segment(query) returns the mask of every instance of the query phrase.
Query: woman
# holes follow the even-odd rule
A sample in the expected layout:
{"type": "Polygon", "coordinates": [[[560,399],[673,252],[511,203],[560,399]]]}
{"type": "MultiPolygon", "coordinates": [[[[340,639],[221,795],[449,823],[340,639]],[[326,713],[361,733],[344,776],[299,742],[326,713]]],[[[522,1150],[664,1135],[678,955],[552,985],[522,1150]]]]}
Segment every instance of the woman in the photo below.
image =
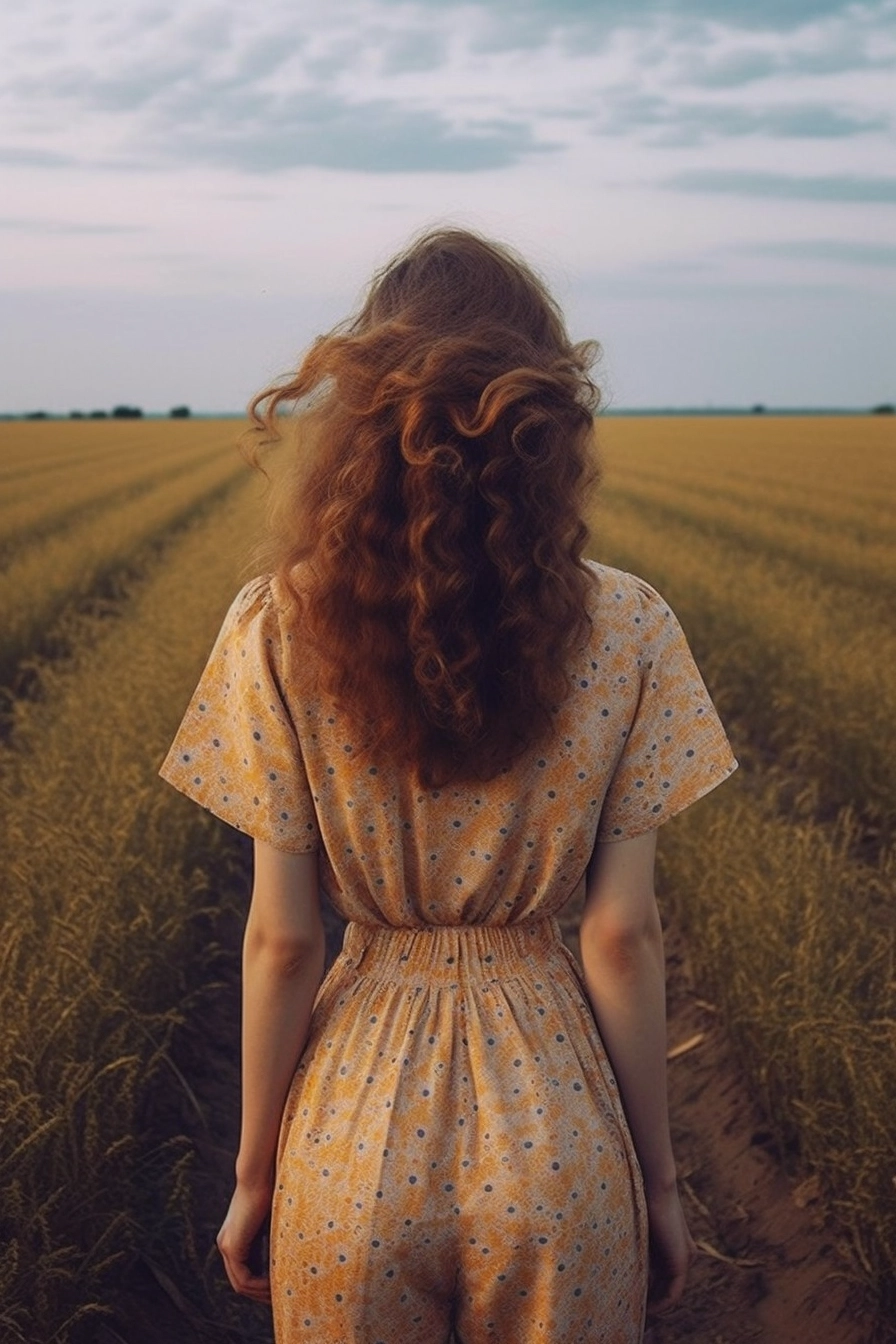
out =
{"type": "Polygon", "coordinates": [[[591,346],[570,343],[559,311],[535,275],[508,250],[461,230],[429,232],[378,274],[357,317],[314,344],[295,376],[253,402],[255,428],[275,438],[279,411],[296,402],[303,460],[283,492],[268,554],[270,576],[250,582],[236,599],[163,769],[167,780],[255,839],[255,878],[245,937],[242,1126],[233,1198],[218,1241],[234,1289],[273,1304],[277,1341],[424,1343],[494,1341],[637,1341],[642,1335],[649,1261],[657,1310],[678,1300],[693,1250],[676,1190],[666,1108],[663,955],[652,881],[656,827],[725,778],[736,765],[679,627],[664,601],[641,579],[583,560],[585,503],[593,478],[591,346]],[[318,882],[348,922],[344,948],[322,986],[323,948],[318,882]],[[556,913],[585,883],[581,971],[560,940],[556,913]],[[271,1211],[270,1277],[252,1267],[252,1246],[271,1211]]]}

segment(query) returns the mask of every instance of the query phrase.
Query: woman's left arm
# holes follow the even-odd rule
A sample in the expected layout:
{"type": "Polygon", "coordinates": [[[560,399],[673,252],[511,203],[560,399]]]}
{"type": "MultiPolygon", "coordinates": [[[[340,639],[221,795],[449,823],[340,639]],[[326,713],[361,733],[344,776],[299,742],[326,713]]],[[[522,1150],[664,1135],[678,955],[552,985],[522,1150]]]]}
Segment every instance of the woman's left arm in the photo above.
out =
{"type": "Polygon", "coordinates": [[[256,839],[253,892],[243,943],[242,1114],[239,1150],[236,1163],[236,1187],[217,1241],[231,1285],[239,1292],[262,1302],[271,1300],[268,1275],[255,1273],[249,1263],[253,1244],[268,1216],[273,1192],[275,1155],[284,1105],[308,1032],[314,1000],[323,975],[325,939],[320,909],[317,853],[288,854],[256,839]]]}

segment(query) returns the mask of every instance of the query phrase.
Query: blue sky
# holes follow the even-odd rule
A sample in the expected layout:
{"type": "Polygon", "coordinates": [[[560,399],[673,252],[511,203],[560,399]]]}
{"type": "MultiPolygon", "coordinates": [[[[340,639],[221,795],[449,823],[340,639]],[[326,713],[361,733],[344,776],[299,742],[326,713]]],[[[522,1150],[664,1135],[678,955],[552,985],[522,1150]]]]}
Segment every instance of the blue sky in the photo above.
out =
{"type": "Polygon", "coordinates": [[[447,220],[511,241],[544,273],[566,309],[573,334],[595,336],[605,349],[601,378],[611,406],[866,405],[896,396],[896,0],[841,5],[834,0],[629,0],[330,0],[222,0],[31,0],[5,13],[6,49],[0,93],[0,300],[4,315],[0,410],[69,410],[129,401],[157,411],[183,400],[201,410],[239,410],[255,389],[292,364],[308,341],[351,309],[369,273],[423,225],[447,220]]]}

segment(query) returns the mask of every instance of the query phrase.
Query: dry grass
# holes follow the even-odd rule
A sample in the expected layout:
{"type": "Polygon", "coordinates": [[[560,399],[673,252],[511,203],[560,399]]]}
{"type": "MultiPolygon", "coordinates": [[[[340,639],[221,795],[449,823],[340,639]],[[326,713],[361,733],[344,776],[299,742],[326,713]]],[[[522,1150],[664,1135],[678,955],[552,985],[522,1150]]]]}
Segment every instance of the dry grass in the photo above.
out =
{"type": "Polygon", "coordinates": [[[166,451],[121,455],[97,463],[93,461],[75,465],[68,471],[56,470],[46,479],[42,476],[30,478],[27,490],[4,491],[0,507],[0,563],[6,564],[20,551],[74,523],[125,503],[146,493],[163,481],[191,471],[208,460],[222,459],[222,441],[219,433],[213,444],[204,451],[185,455],[181,445],[167,446],[166,451]]]}
{"type": "Polygon", "coordinates": [[[896,496],[896,426],[869,419],[603,422],[607,485],[596,523],[596,550],[603,560],[640,573],[662,590],[683,622],[743,767],[732,783],[669,827],[660,844],[664,900],[687,939],[709,995],[717,1001],[788,1160],[817,1173],[840,1228],[849,1238],[858,1275],[874,1286],[886,1311],[896,1303],[896,1203],[893,1182],[896,1141],[896,980],[892,894],[895,875],[896,771],[891,745],[896,704],[896,626],[890,594],[896,591],[896,550],[883,533],[882,518],[896,496]],[[843,536],[831,526],[838,507],[849,520],[843,536]]]}
{"type": "Polygon", "coordinates": [[[205,425],[187,459],[147,466],[159,446],[166,447],[167,425],[147,425],[139,453],[132,443],[125,465],[116,457],[110,490],[99,475],[83,481],[80,468],[75,469],[70,507],[60,508],[64,482],[55,478],[51,490],[41,477],[41,489],[10,509],[7,524],[10,543],[17,542],[0,574],[0,625],[4,637],[0,649],[0,682],[9,685],[21,660],[44,644],[52,624],[72,603],[93,593],[111,577],[142,563],[139,552],[185,522],[197,509],[214,501],[245,469],[233,448],[233,431],[222,431],[221,425],[205,425]]]}
{"type": "Polygon", "coordinates": [[[661,885],[685,936],[706,993],[719,1007],[786,1157],[819,1176],[828,1205],[847,1234],[858,1270],[892,1308],[896,1283],[896,1200],[892,1183],[896,1133],[896,977],[891,900],[896,871],[892,854],[871,868],[854,859],[854,833],[846,817],[837,825],[824,827],[780,815],[775,791],[754,794],[755,780],[746,775],[669,828],[661,850],[661,885]]]}
{"type": "MultiPolygon", "coordinates": [[[[896,814],[896,759],[888,745],[896,712],[896,678],[881,675],[881,668],[896,666],[896,633],[886,589],[896,590],[896,551],[888,567],[881,564],[874,584],[857,585],[856,576],[823,569],[812,554],[823,554],[823,542],[813,534],[813,553],[797,558],[792,527],[781,524],[789,556],[767,546],[768,516],[757,510],[752,535],[743,520],[740,534],[703,526],[700,516],[692,520],[684,503],[674,511],[657,503],[658,487],[648,478],[643,499],[632,487],[619,492],[613,464],[618,453],[629,467],[638,454],[638,428],[648,448],[654,421],[607,423],[608,480],[595,522],[596,553],[621,567],[640,572],[662,590],[684,623],[724,717],[733,724],[745,749],[792,786],[794,802],[833,817],[842,807],[857,810],[880,841],[892,837],[896,814]]],[[[743,433],[782,435],[790,422],[737,422],[733,428],[714,420],[695,423],[691,440],[718,434],[715,469],[722,491],[726,485],[725,448],[740,463],[751,451],[743,433]]],[[[861,440],[852,454],[853,479],[874,478],[884,447],[875,443],[863,462],[861,440]]],[[[815,476],[806,476],[802,497],[810,507],[815,476]]],[[[865,429],[869,421],[836,422],[865,429]]],[[[780,455],[787,462],[786,437],[781,439],[780,455]]]]}
{"type": "MultiPolygon", "coordinates": [[[[32,1344],[81,1344],[116,1307],[115,1282],[139,1252],[201,1313],[201,1263],[190,1164],[210,1111],[196,1091],[201,1049],[186,1072],[182,1063],[198,1013],[231,995],[238,969],[224,927],[236,921],[233,897],[210,886],[232,849],[222,829],[157,782],[155,771],[238,579],[232,538],[246,539],[257,509],[251,487],[195,510],[227,481],[227,470],[201,462],[170,483],[98,512],[118,538],[84,580],[86,550],[55,551],[95,507],[88,490],[58,529],[66,452],[77,480],[120,470],[120,457],[97,438],[112,426],[8,426],[14,441],[0,473],[25,510],[37,487],[47,501],[43,539],[33,548],[35,592],[62,583],[48,611],[70,610],[73,591],[93,591],[105,564],[146,571],[114,605],[115,621],[77,617],[70,657],[40,674],[41,700],[16,703],[13,744],[0,752],[4,917],[0,1010],[8,1028],[0,1043],[1,1177],[0,1336],[32,1344]],[[171,522],[194,520],[176,535],[171,522]]],[[[670,826],[660,849],[664,898],[686,933],[706,986],[721,1007],[788,1159],[816,1171],[854,1251],[857,1266],[890,1306],[896,1281],[892,1153],[896,1152],[892,837],[896,778],[888,746],[896,709],[892,609],[879,586],[895,581],[885,524],[894,499],[894,426],[871,420],[806,421],[759,419],[737,421],[609,420],[602,425],[609,477],[596,531],[600,557],[641,573],[664,592],[683,620],[745,767],[730,785],[670,826]]],[[[195,463],[209,425],[114,427],[129,445],[176,432],[185,462],[195,463]]],[[[230,1308],[219,1304],[212,1338],[236,1338],[230,1308]]],[[[147,450],[132,482],[155,478],[147,450]]],[[[34,645],[34,625],[17,639],[18,658],[34,645]]],[[[126,479],[109,475],[100,492],[128,489],[126,479]]]]}
{"type": "MultiPolygon", "coordinates": [[[[0,1043],[0,1181],[3,1187],[0,1239],[6,1247],[0,1266],[0,1337],[39,1344],[99,1339],[100,1320],[115,1320],[117,1283],[140,1254],[182,1283],[185,1297],[202,1307],[204,1246],[196,1247],[190,1167],[195,1155],[194,1135],[211,1124],[181,1066],[185,1049],[203,1057],[193,1037],[197,1016],[237,979],[234,939],[223,931],[239,922],[234,896],[209,885],[232,860],[232,843],[220,826],[159,783],[156,771],[239,577],[233,538],[252,529],[259,494],[253,481],[173,539],[123,607],[118,620],[83,621],[81,643],[63,666],[43,669],[41,700],[19,703],[12,745],[0,755],[4,903],[0,1010],[5,1026],[0,1043]]],[[[222,1308],[215,1338],[233,1339],[222,1308]]]]}

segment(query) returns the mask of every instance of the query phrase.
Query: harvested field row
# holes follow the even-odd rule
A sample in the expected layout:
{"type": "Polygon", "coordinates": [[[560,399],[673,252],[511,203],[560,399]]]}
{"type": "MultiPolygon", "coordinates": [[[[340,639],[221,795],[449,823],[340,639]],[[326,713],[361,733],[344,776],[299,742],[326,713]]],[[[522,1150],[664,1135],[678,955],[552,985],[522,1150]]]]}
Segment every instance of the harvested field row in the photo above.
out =
{"type": "Polygon", "coordinates": [[[770,490],[790,494],[798,501],[811,497],[834,499],[847,509],[853,502],[862,507],[896,495],[896,423],[889,417],[857,416],[831,417],[717,417],[603,418],[597,428],[610,460],[622,470],[633,468],[672,481],[723,482],[749,493],[770,490]]]}
{"type": "Polygon", "coordinates": [[[892,1164],[896,1143],[896,984],[891,896],[896,876],[896,857],[891,855],[875,868],[856,862],[848,817],[839,826],[823,827],[781,816],[774,789],[755,793],[757,781],[747,773],[666,828],[660,844],[660,887],[667,913],[685,938],[705,996],[721,1007],[725,1024],[776,1135],[779,1151],[818,1180],[827,1206],[847,1233],[856,1271],[877,1294],[884,1320],[896,1306],[896,1203],[893,1198],[892,1164]]]}
{"type": "MultiPolygon", "coordinates": [[[[780,479],[799,486],[808,511],[841,475],[823,455],[813,465],[782,430],[801,429],[804,448],[812,442],[807,426],[746,425],[727,438],[712,421],[692,428],[690,453],[677,425],[679,459],[654,472],[664,431],[648,420],[625,425],[626,437],[607,452],[607,488],[594,525],[599,557],[647,578],[660,589],[681,619],[743,766],[732,783],[662,830],[659,885],[670,922],[684,933],[706,997],[721,1007],[725,1023],[776,1134],[779,1150],[794,1169],[813,1175],[850,1242],[856,1273],[874,1290],[885,1318],[896,1305],[896,1214],[890,1181],[896,1130],[891,1103],[896,1091],[896,982],[891,897],[896,871],[893,841],[896,776],[888,748],[896,706],[896,683],[880,674],[896,656],[893,608],[876,589],[896,581],[896,563],[881,551],[870,590],[785,551],[792,537],[778,541],[769,515],[757,517],[752,542],[744,505],[733,529],[725,501],[714,519],[708,501],[716,480],[729,489],[729,467],[746,453],[744,436],[755,438],[749,466],[759,491],[774,478],[774,452],[780,454],[780,479]],[[613,451],[626,455],[617,473],[613,451]]],[[[875,489],[882,438],[877,425],[870,452],[866,421],[832,426],[831,435],[850,427],[856,441],[835,444],[838,468],[847,460],[854,479],[842,507],[875,489]]]]}
{"type": "Polygon", "coordinates": [[[15,501],[0,509],[0,567],[5,567],[13,557],[42,542],[52,534],[137,498],[163,482],[167,483],[210,462],[235,458],[232,449],[218,445],[184,461],[181,453],[154,456],[149,459],[139,457],[107,467],[98,476],[93,466],[87,471],[75,470],[52,488],[32,493],[27,499],[15,501]]]}
{"type": "Polygon", "coordinates": [[[765,768],[789,779],[810,809],[830,814],[848,806],[856,810],[876,837],[892,836],[896,823],[896,762],[887,745],[896,713],[896,683],[880,678],[880,665],[896,658],[896,630],[882,623],[881,603],[830,583],[822,585],[790,562],[726,547],[680,520],[659,525],[650,511],[621,501],[609,488],[595,524],[598,556],[647,577],[671,603],[691,638],[702,668],[724,718],[739,728],[743,745],[753,747],[765,768]]]}
{"type": "Polygon", "coordinates": [[[677,470],[664,459],[662,464],[635,467],[630,461],[614,461],[612,468],[613,488],[637,495],[652,491],[671,502],[704,504],[717,501],[723,509],[731,509],[734,518],[741,509],[744,516],[776,520],[784,531],[792,525],[803,532],[836,539],[841,536],[855,542],[885,543],[892,539],[892,515],[896,502],[896,494],[878,491],[859,504],[845,501],[839,491],[821,492],[815,485],[783,488],[772,481],[737,483],[722,471],[702,471],[697,475],[677,470]]]}
{"type": "MultiPolygon", "coordinates": [[[[178,1062],[187,1047],[201,1060],[206,1047],[194,1037],[196,1017],[236,976],[235,936],[222,934],[241,918],[232,891],[209,889],[209,873],[229,863],[234,843],[221,826],[160,783],[156,771],[227,606],[241,580],[230,538],[250,532],[257,512],[258,484],[252,480],[170,543],[155,571],[132,592],[116,622],[84,622],[83,637],[66,666],[45,670],[42,702],[19,704],[13,751],[0,751],[0,851],[4,856],[2,1016],[0,1166],[11,1185],[0,1216],[0,1234],[16,1251],[0,1268],[2,1338],[24,1344],[79,1344],[102,1337],[104,1318],[119,1332],[102,1338],[131,1338],[128,1314],[116,1317],[117,1288],[139,1258],[177,1282],[197,1315],[204,1308],[203,1263],[210,1235],[197,1244],[190,1176],[195,1147],[179,1127],[189,1112],[194,1132],[207,1124],[178,1062]]],[[[236,1301],[216,1307],[218,1340],[244,1337],[226,1326],[239,1318],[236,1301]]]]}
{"type": "MultiPolygon", "coordinates": [[[[119,566],[137,554],[153,565],[108,622],[77,616],[71,661],[43,671],[44,699],[15,705],[15,751],[0,751],[0,845],[7,893],[0,1005],[10,1038],[0,1044],[0,1097],[10,1122],[0,1130],[0,1164],[17,1173],[0,1233],[20,1231],[15,1260],[0,1266],[0,1323],[11,1342],[83,1344],[102,1338],[99,1311],[113,1311],[108,1339],[155,1340],[162,1328],[137,1330],[115,1288],[135,1263],[154,1264],[199,1313],[209,1311],[200,1269],[211,1229],[197,1230],[186,1109],[195,1133],[206,1121],[191,1092],[209,1066],[208,1041],[191,1043],[191,1022],[212,1004],[234,1003],[237,901],[209,885],[236,849],[226,830],[157,782],[155,771],[237,583],[232,537],[248,538],[257,516],[255,485],[232,491],[224,474],[216,487],[181,499],[183,532],[160,526],[161,552],[132,544],[141,512],[134,506],[119,566]]],[[[665,477],[680,518],[661,514],[662,499],[637,499],[638,480],[657,486],[657,443],[676,442],[681,472],[699,491],[747,458],[756,490],[775,496],[775,462],[796,506],[835,499],[843,441],[808,470],[812,425],[767,419],[742,423],[738,442],[715,420],[696,421],[698,432],[654,420],[606,422],[626,460],[617,470],[609,450],[608,486],[596,526],[598,554],[655,582],[680,615],[744,767],[727,787],[663,830],[660,877],[665,909],[686,934],[708,996],[719,1004],[788,1160],[813,1172],[850,1239],[857,1268],[888,1310],[896,1306],[891,1187],[894,992],[891,829],[894,768],[886,760],[896,689],[879,675],[896,653],[896,636],[885,603],[763,546],[751,549],[688,519],[676,469],[665,477]]],[[[252,1333],[238,1304],[224,1299],[207,1336],[230,1344],[252,1333]]],[[[839,421],[857,435],[850,508],[874,489],[861,436],[872,421],[839,421]]],[[[186,461],[207,427],[180,426],[186,461]]],[[[120,425],[121,435],[159,427],[120,425]]]]}
{"type": "MultiPolygon", "coordinates": [[[[188,424],[161,425],[149,422],[120,428],[117,434],[101,424],[89,433],[77,425],[78,434],[57,437],[57,448],[52,458],[29,457],[24,464],[18,458],[22,446],[13,431],[22,426],[5,426],[0,457],[0,486],[2,490],[2,518],[17,506],[25,508],[25,501],[46,495],[59,495],[67,486],[92,477],[100,483],[114,473],[131,469],[137,472],[151,463],[190,461],[215,447],[234,451],[240,427],[239,423],[211,419],[188,424]],[[64,439],[69,437],[71,441],[66,449],[64,439]]],[[[31,427],[37,433],[50,434],[49,427],[31,427]]],[[[70,426],[53,426],[60,431],[70,426]]]]}
{"type": "Polygon", "coordinates": [[[851,535],[843,530],[819,529],[813,519],[800,522],[773,509],[762,510],[748,500],[736,503],[716,496],[696,497],[689,491],[651,482],[632,486],[614,485],[608,492],[608,508],[620,503],[648,515],[652,524],[663,530],[683,524],[726,550],[789,561],[817,581],[855,588],[867,599],[877,600],[891,609],[896,595],[896,542],[892,526],[880,530],[875,537],[851,535]]]}
{"type": "Polygon", "coordinates": [[[2,426],[3,452],[0,467],[0,482],[27,482],[32,475],[41,482],[54,473],[64,473],[81,464],[91,462],[98,464],[145,451],[148,443],[166,441],[192,445],[195,440],[194,424],[172,423],[161,426],[156,422],[111,421],[7,423],[2,426]]]}
{"type": "Polygon", "coordinates": [[[173,477],[168,477],[135,499],[74,522],[68,529],[52,535],[15,558],[0,577],[0,625],[5,633],[0,658],[0,684],[9,684],[21,660],[46,641],[49,628],[68,606],[96,590],[115,573],[127,568],[141,547],[150,546],[220,496],[245,468],[240,462],[215,454],[214,459],[173,477]]]}

